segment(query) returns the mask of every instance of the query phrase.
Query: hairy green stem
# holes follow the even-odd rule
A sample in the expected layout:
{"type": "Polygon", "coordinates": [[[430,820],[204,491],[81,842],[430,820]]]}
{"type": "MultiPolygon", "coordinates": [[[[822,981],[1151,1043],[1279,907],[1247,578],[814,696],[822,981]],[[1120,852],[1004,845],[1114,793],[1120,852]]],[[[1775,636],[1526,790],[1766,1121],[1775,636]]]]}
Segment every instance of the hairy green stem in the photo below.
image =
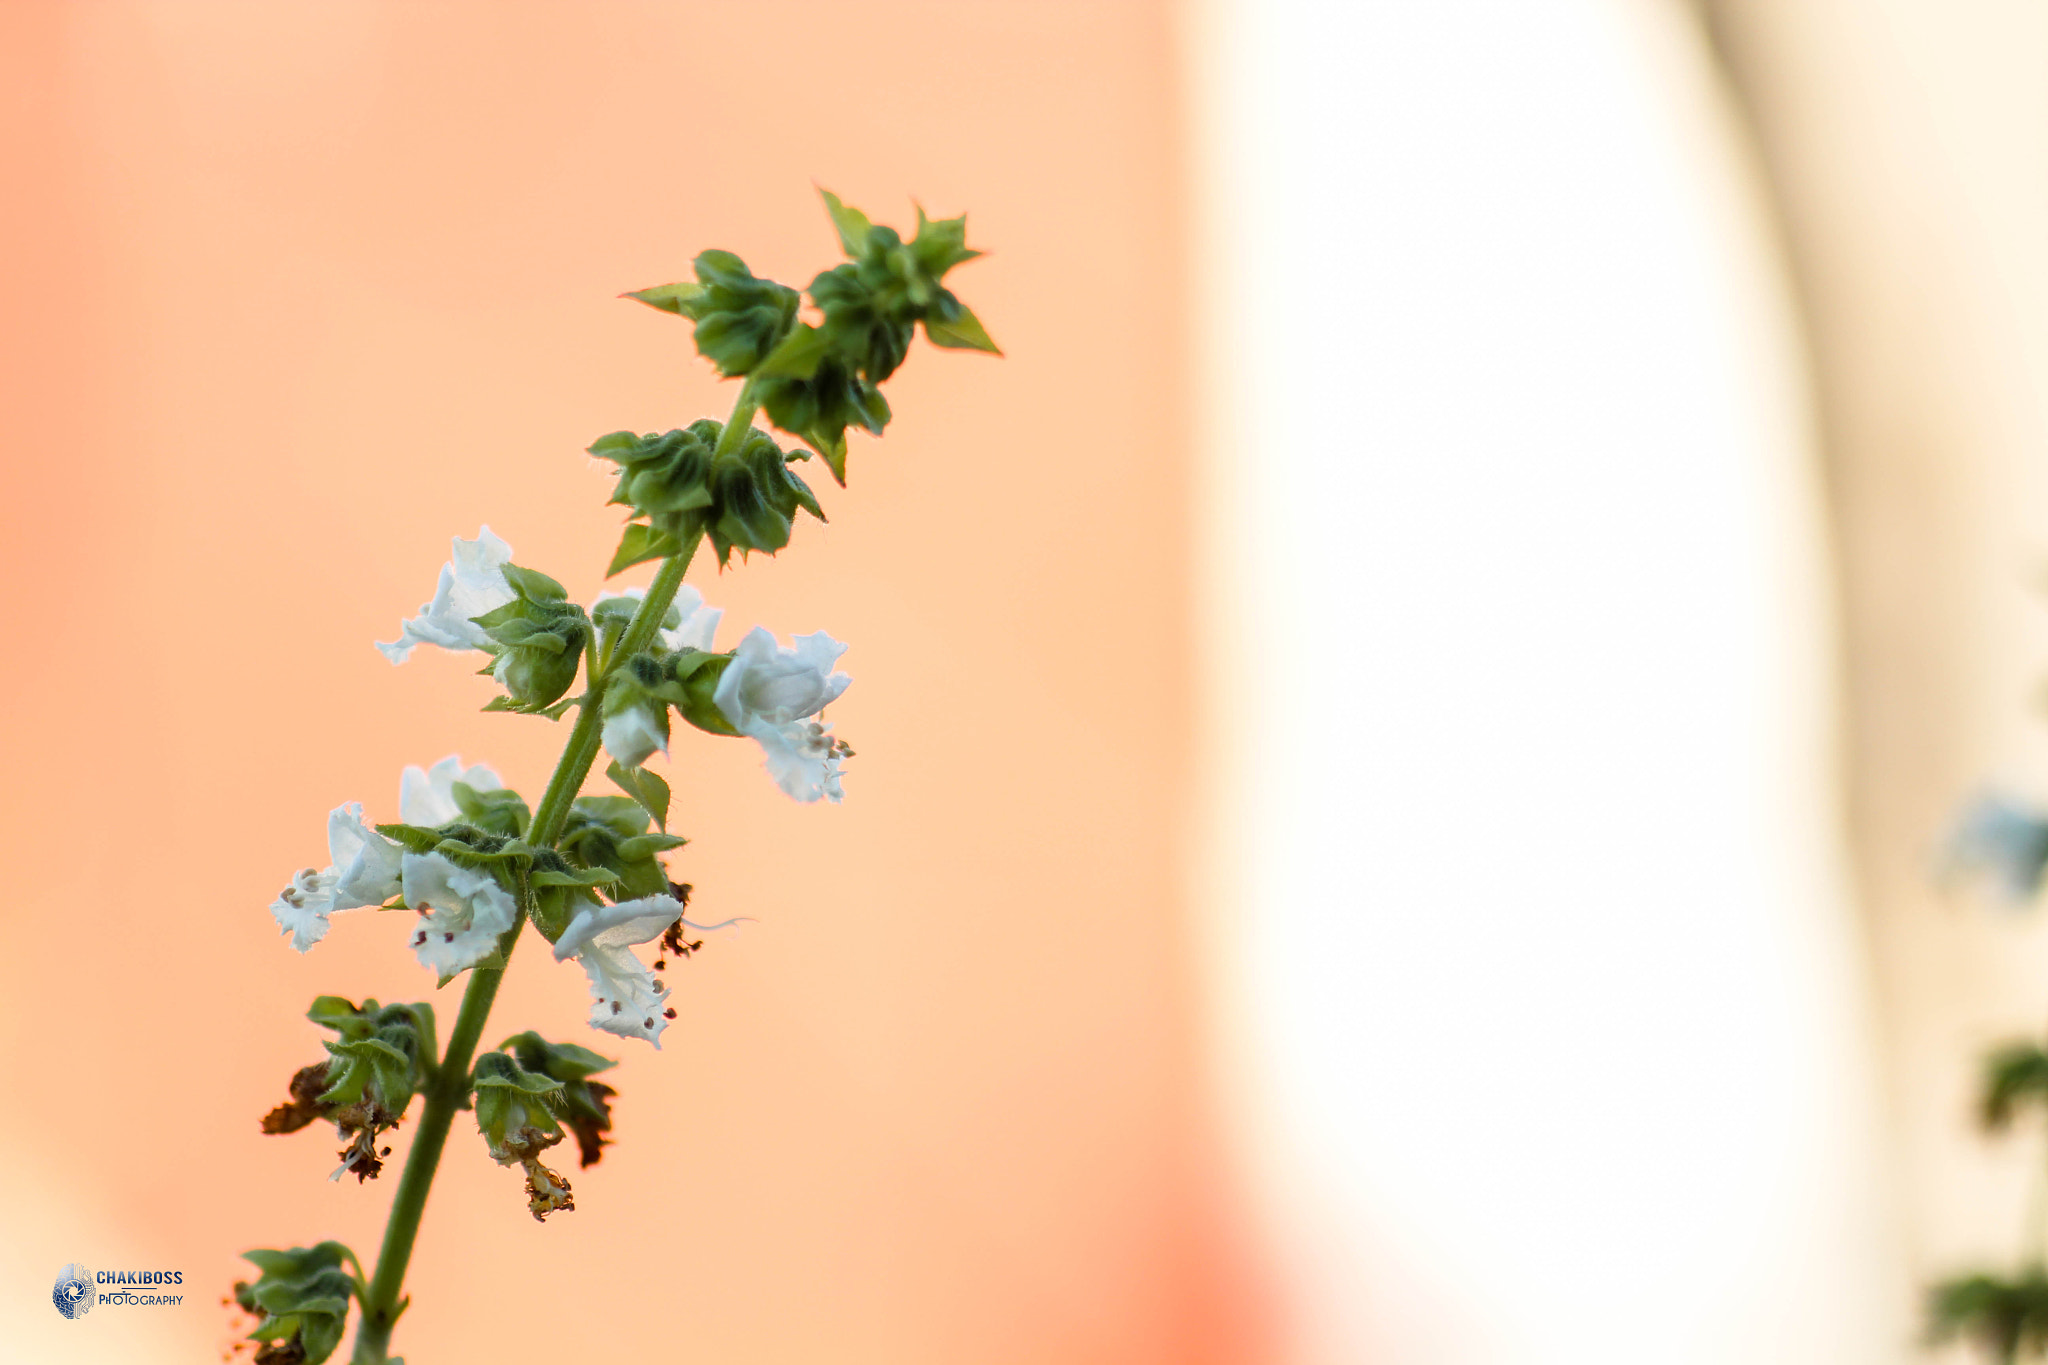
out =
{"type": "MultiPolygon", "coordinates": [[[[438,1064],[391,1209],[375,1273],[369,1287],[352,1359],[354,1365],[386,1365],[392,1329],[404,1306],[400,1295],[426,1202],[454,1117],[467,1099],[472,1061],[506,967],[474,967],[444,1056],[438,1064]]],[[[700,536],[663,562],[617,646],[610,652],[604,673],[591,676],[568,741],[526,832],[528,843],[550,847],[559,836],[573,802],[595,762],[601,743],[603,689],[611,668],[651,644],[686,574],[700,536]]],[[[713,458],[721,458],[737,451],[758,407],[750,381],[744,383],[713,458]]],[[[500,942],[501,956],[508,958],[524,924],[523,918],[500,942]]]]}
{"type": "MultiPolygon", "coordinates": [[[[385,1365],[392,1329],[402,1308],[400,1294],[427,1197],[454,1117],[467,1098],[470,1064],[506,968],[502,965],[474,968],[443,1058],[437,1066],[390,1213],[376,1269],[363,1310],[353,1358],[355,1365],[385,1365]]],[[[509,957],[523,923],[501,941],[501,954],[509,957]]]]}

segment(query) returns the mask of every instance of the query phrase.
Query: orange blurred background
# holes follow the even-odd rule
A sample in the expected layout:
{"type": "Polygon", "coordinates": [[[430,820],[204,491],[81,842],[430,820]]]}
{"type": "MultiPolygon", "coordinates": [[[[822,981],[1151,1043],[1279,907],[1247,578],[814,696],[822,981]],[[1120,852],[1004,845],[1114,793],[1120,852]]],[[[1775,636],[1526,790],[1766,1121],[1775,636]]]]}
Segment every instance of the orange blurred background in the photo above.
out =
{"type": "Polygon", "coordinates": [[[227,1342],[238,1250],[336,1237],[373,1252],[392,1185],[331,1185],[325,1133],[265,1139],[256,1122],[319,1043],[300,1013],[316,993],[417,999],[432,983],[400,949],[407,925],[354,915],[303,959],[281,942],[264,908],[294,868],[323,860],[325,812],[348,799],[394,819],[399,768],[457,752],[537,799],[566,729],[477,711],[493,688],[435,650],[394,671],[371,647],[427,596],[451,538],[486,524],[588,601],[618,532],[605,473],[580,451],[604,431],[675,426],[730,406],[681,323],[613,296],[683,276],[698,249],[731,248],[762,273],[802,283],[838,254],[814,182],[887,222],[964,211],[987,257],[954,278],[1009,354],[919,353],[890,391],[899,418],[782,557],[690,577],[726,613],[722,644],[754,624],[845,638],[855,686],[833,716],[856,749],[843,808],[794,807],[763,777],[754,748],[689,734],[675,748],[678,827],[696,842],[671,860],[705,917],[759,920],[684,966],[664,1052],[588,1036],[582,975],[525,945],[485,1039],[533,1026],[620,1057],[617,1146],[575,1181],[578,1210],[541,1227],[460,1120],[420,1240],[399,1347],[411,1358],[1138,1362],[1248,1359],[1262,1322],[1199,1062],[1179,855],[1191,762],[1182,213],[1169,12],[1165,3],[629,5],[181,3],[0,6],[0,137],[11,177],[0,410],[13,443],[0,554],[21,606],[7,654],[8,953],[0,961],[0,1050],[15,1068],[2,1156],[26,1192],[11,1213],[2,1305],[46,1359],[194,1358],[227,1342]],[[193,1301],[173,1315],[99,1314],[80,1331],[43,1308],[48,1276],[63,1262],[183,1270],[193,1301]]]}

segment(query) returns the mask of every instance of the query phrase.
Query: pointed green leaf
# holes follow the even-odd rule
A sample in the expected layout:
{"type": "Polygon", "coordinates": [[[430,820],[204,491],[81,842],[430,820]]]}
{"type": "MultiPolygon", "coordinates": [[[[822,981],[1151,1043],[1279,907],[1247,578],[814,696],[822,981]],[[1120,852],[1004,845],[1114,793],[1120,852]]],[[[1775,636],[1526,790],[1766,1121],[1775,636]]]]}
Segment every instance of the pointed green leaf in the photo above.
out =
{"type": "Polygon", "coordinates": [[[982,324],[971,310],[962,305],[956,318],[950,323],[940,321],[937,317],[926,317],[924,324],[928,339],[934,344],[943,348],[976,350],[1000,356],[1002,352],[989,336],[982,324]]]}
{"type": "Polygon", "coordinates": [[[849,259],[857,259],[863,252],[871,224],[865,213],[846,205],[833,193],[820,187],[820,191],[841,242],[842,248],[849,259]]]}
{"type": "Polygon", "coordinates": [[[633,565],[654,559],[667,558],[680,552],[682,546],[673,537],[648,525],[635,522],[626,527],[618,548],[606,572],[607,577],[613,576],[633,565]]]}
{"type": "Polygon", "coordinates": [[[695,282],[677,282],[643,290],[624,293],[620,297],[634,299],[655,308],[683,317],[693,316],[691,310],[705,291],[705,286],[695,282]]]}
{"type": "Polygon", "coordinates": [[[614,759],[607,768],[608,777],[648,812],[658,826],[665,831],[671,796],[670,787],[661,777],[643,768],[627,769],[614,759]]]}

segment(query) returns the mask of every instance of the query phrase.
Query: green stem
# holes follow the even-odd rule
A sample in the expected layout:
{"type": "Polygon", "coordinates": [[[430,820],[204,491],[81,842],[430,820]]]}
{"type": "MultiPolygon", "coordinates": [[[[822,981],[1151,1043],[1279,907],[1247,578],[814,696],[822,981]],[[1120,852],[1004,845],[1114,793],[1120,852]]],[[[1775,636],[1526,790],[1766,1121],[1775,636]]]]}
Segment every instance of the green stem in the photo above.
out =
{"type": "MultiPolygon", "coordinates": [[[[438,1064],[391,1209],[374,1278],[370,1284],[352,1358],[354,1365],[386,1365],[392,1330],[405,1305],[400,1295],[426,1202],[454,1117],[468,1098],[471,1064],[506,967],[474,967],[444,1056],[438,1064]]],[[[603,686],[617,663],[645,649],[653,640],[679,588],[701,537],[696,537],[663,562],[601,675],[592,676],[565,748],[525,834],[527,842],[544,848],[554,844],[601,747],[603,686]]],[[[722,458],[737,451],[758,407],[749,380],[743,385],[713,458],[722,458]]],[[[501,955],[508,959],[524,923],[523,919],[500,942],[501,955]]]]}
{"type": "MultiPolygon", "coordinates": [[[[355,1365],[385,1365],[392,1328],[403,1309],[400,1294],[425,1204],[454,1117],[467,1098],[470,1064],[505,970],[503,966],[474,968],[443,1059],[437,1067],[392,1206],[377,1265],[365,1304],[353,1358],[355,1365]]],[[[502,954],[509,957],[521,926],[515,926],[500,945],[502,954]]]]}

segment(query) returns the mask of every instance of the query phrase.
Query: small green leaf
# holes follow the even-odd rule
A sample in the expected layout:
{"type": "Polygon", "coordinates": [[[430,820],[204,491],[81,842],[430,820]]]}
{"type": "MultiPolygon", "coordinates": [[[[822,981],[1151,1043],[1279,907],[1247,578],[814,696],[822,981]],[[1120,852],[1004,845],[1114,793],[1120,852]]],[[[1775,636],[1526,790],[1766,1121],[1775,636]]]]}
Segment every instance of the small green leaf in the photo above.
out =
{"type": "Polygon", "coordinates": [[[705,286],[696,282],[677,282],[643,290],[624,293],[620,297],[633,299],[663,311],[680,316],[693,317],[691,310],[705,291],[705,286]]]}
{"type": "Polygon", "coordinates": [[[606,572],[608,578],[634,565],[654,559],[667,558],[680,552],[682,545],[672,537],[648,525],[635,522],[626,527],[618,548],[606,572]]]}
{"type": "Polygon", "coordinates": [[[864,249],[871,224],[865,213],[846,205],[833,193],[820,187],[820,191],[839,237],[844,253],[851,259],[857,259],[864,249]]]}
{"type": "Polygon", "coordinates": [[[643,768],[627,769],[615,760],[608,765],[607,776],[642,807],[664,831],[671,800],[671,792],[667,783],[659,776],[643,768]]]}
{"type": "Polygon", "coordinates": [[[933,344],[943,348],[976,350],[1000,356],[1002,352],[989,336],[982,324],[970,309],[961,304],[956,318],[951,322],[943,322],[935,316],[928,316],[924,321],[927,337],[933,344]]]}

